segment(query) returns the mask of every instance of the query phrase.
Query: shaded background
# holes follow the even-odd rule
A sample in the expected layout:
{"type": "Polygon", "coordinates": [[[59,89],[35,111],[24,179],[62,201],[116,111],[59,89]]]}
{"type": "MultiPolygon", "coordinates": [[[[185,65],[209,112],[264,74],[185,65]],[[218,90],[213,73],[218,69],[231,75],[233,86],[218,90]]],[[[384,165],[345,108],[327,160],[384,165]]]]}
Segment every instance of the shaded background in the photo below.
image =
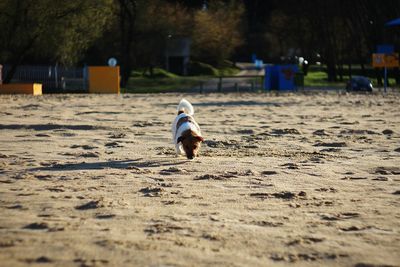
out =
{"type": "MultiPolygon", "coordinates": [[[[385,23],[400,16],[400,3],[395,0],[380,1],[368,0],[357,0],[353,1],[335,0],[321,1],[317,0],[247,1],[215,1],[110,0],[91,1],[77,0],[62,2],[46,0],[0,0],[0,63],[12,66],[11,70],[21,64],[57,64],[64,66],[105,65],[109,57],[115,57],[121,66],[122,86],[126,83],[134,69],[141,68],[165,67],[165,50],[169,40],[182,37],[191,39],[191,62],[202,62],[216,66],[220,66],[229,62],[250,61],[253,54],[268,63],[295,62],[299,57],[303,57],[311,64],[320,63],[324,65],[330,81],[342,80],[343,68],[352,64],[359,64],[363,75],[377,45],[385,43],[394,44],[398,52],[400,27],[384,27],[385,23]]],[[[6,83],[12,78],[13,70],[3,79],[6,83]]]]}

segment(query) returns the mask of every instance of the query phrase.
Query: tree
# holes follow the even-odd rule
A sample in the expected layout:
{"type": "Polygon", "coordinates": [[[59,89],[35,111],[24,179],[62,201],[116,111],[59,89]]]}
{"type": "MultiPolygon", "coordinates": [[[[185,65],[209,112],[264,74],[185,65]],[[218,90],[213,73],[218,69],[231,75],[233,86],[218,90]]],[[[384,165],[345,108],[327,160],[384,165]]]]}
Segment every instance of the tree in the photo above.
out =
{"type": "Polygon", "coordinates": [[[18,66],[24,62],[28,57],[30,58],[55,61],[65,65],[71,65],[78,61],[82,54],[89,47],[92,42],[98,38],[106,26],[111,16],[112,0],[87,1],[83,0],[60,1],[44,0],[0,0],[0,61],[11,65],[11,69],[5,78],[4,83],[10,82],[18,66]]]}
{"type": "Polygon", "coordinates": [[[198,58],[213,64],[221,64],[223,60],[227,59],[234,53],[235,49],[241,45],[243,41],[242,30],[241,28],[244,14],[244,7],[242,3],[238,1],[230,1],[226,3],[219,1],[211,2],[209,9],[196,11],[194,16],[193,43],[193,55],[198,58]]]}
{"type": "Polygon", "coordinates": [[[147,0],[143,6],[138,18],[138,37],[137,48],[140,52],[138,56],[142,66],[149,67],[151,71],[153,66],[164,64],[166,47],[168,40],[172,38],[187,37],[191,36],[193,22],[192,19],[191,12],[178,3],[173,4],[158,0],[147,0]]]}
{"type": "Polygon", "coordinates": [[[131,73],[132,67],[135,63],[135,59],[136,57],[132,55],[132,51],[136,51],[131,47],[136,45],[136,41],[135,26],[137,18],[137,7],[138,3],[134,0],[118,0],[118,14],[120,37],[120,51],[121,79],[121,86],[125,87],[131,73]]]}
{"type": "Polygon", "coordinates": [[[328,80],[333,81],[337,80],[337,73],[342,80],[343,64],[360,63],[363,74],[365,74],[365,66],[368,62],[377,45],[385,42],[384,29],[385,22],[392,18],[400,16],[400,6],[397,0],[389,0],[384,2],[369,0],[348,1],[340,0],[296,0],[279,1],[275,0],[276,9],[267,26],[269,38],[273,40],[277,39],[282,41],[280,45],[284,50],[288,47],[300,48],[302,56],[311,56],[316,53],[320,53],[322,62],[326,65],[328,80]],[[284,23],[276,23],[284,19],[284,23]]]}

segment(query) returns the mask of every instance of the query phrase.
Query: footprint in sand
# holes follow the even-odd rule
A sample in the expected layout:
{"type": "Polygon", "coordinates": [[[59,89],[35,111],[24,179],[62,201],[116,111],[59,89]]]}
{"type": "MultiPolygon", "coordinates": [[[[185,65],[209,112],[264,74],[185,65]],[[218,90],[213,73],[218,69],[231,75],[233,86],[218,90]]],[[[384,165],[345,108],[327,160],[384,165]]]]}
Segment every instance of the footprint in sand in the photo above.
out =
{"type": "Polygon", "coordinates": [[[343,212],[345,213],[333,214],[324,214],[320,215],[321,219],[323,220],[334,221],[345,220],[355,218],[361,217],[359,213],[351,212],[343,212]]]}
{"type": "Polygon", "coordinates": [[[372,174],[391,175],[400,175],[400,167],[385,167],[381,166],[376,168],[372,171],[372,174]]]}
{"type": "Polygon", "coordinates": [[[355,129],[347,129],[349,130],[344,130],[340,131],[340,134],[343,135],[366,135],[364,134],[371,135],[376,135],[380,134],[371,130],[355,129]]]}
{"type": "Polygon", "coordinates": [[[312,253],[303,253],[295,254],[291,253],[287,254],[283,254],[275,253],[270,256],[270,259],[274,261],[280,261],[289,262],[294,263],[292,262],[302,261],[311,262],[319,260],[334,260],[338,258],[345,257],[349,257],[349,255],[344,253],[340,254],[330,253],[321,253],[316,252],[312,253]]]}
{"type": "Polygon", "coordinates": [[[165,205],[179,205],[183,203],[181,201],[171,200],[167,200],[163,201],[160,201],[165,205]]]}
{"type": "Polygon", "coordinates": [[[164,191],[164,189],[159,187],[147,187],[139,190],[145,197],[161,197],[161,196],[164,191]]]}
{"type": "Polygon", "coordinates": [[[23,227],[23,229],[36,230],[47,230],[49,229],[49,225],[46,223],[43,222],[39,223],[32,223],[27,225],[23,227]]]}
{"type": "Polygon", "coordinates": [[[272,129],[271,132],[272,135],[280,136],[283,135],[300,135],[301,133],[297,129],[291,128],[287,128],[283,129],[272,129]]]}
{"type": "Polygon", "coordinates": [[[330,148],[326,148],[319,150],[319,151],[323,153],[324,152],[339,152],[342,150],[338,148],[334,148],[332,147],[330,148]]]}
{"type": "Polygon", "coordinates": [[[23,210],[27,210],[29,209],[25,207],[20,204],[16,204],[14,205],[8,206],[5,208],[10,209],[23,210]]]}
{"type": "Polygon", "coordinates": [[[46,134],[37,134],[34,136],[39,137],[52,137],[50,135],[46,134]]]}
{"type": "Polygon", "coordinates": [[[207,174],[203,175],[197,176],[193,179],[196,180],[223,180],[227,179],[225,177],[212,174],[207,174]]]}
{"type": "Polygon", "coordinates": [[[4,248],[13,247],[15,246],[17,241],[20,242],[22,241],[20,240],[4,240],[4,239],[0,241],[0,248],[4,248]]]}
{"type": "Polygon", "coordinates": [[[262,227],[278,227],[283,226],[283,223],[282,222],[278,222],[262,221],[254,221],[252,222],[251,223],[251,224],[256,225],[262,227]]]}
{"type": "Polygon", "coordinates": [[[384,265],[380,264],[366,263],[358,263],[353,266],[354,267],[397,267],[399,266],[392,265],[382,264],[384,265]]]}
{"type": "Polygon", "coordinates": [[[320,129],[315,131],[314,130],[313,135],[322,136],[326,136],[330,135],[326,133],[325,130],[326,129],[320,129]]]}
{"type": "Polygon", "coordinates": [[[320,192],[324,192],[337,193],[338,191],[338,190],[332,187],[328,188],[318,188],[314,190],[320,192]]]}
{"type": "Polygon", "coordinates": [[[97,152],[89,152],[85,153],[81,153],[77,155],[78,157],[91,158],[97,158],[101,155],[97,152]]]}
{"type": "Polygon", "coordinates": [[[73,260],[73,262],[79,264],[79,266],[102,266],[109,263],[109,261],[108,260],[100,259],[90,259],[92,260],[86,259],[77,258],[73,260]]]}
{"type": "Polygon", "coordinates": [[[104,205],[101,200],[96,200],[94,201],[90,201],[84,204],[76,206],[75,209],[80,210],[99,209],[98,208],[104,207],[104,205]]]}
{"type": "Polygon", "coordinates": [[[253,129],[245,129],[241,130],[237,130],[237,133],[240,134],[248,135],[252,135],[256,133],[253,129]]]}
{"type": "Polygon", "coordinates": [[[340,179],[343,180],[365,180],[368,178],[366,177],[351,177],[347,176],[343,178],[340,179]]]}
{"type": "Polygon", "coordinates": [[[286,167],[286,169],[299,169],[299,166],[297,164],[293,163],[286,163],[279,166],[286,167]]]}
{"type": "Polygon", "coordinates": [[[383,176],[378,176],[378,177],[371,179],[374,181],[390,181],[392,180],[387,177],[383,176]]]}
{"type": "Polygon", "coordinates": [[[51,192],[62,193],[60,192],[65,192],[65,189],[61,188],[64,186],[56,186],[52,187],[47,187],[46,189],[51,192]]]}
{"type": "Polygon", "coordinates": [[[250,193],[250,196],[253,197],[261,199],[271,198],[271,197],[279,199],[289,200],[298,199],[306,199],[307,195],[307,193],[303,191],[301,191],[298,193],[296,193],[288,191],[281,191],[283,192],[271,193],[250,193]]]}
{"type": "Polygon", "coordinates": [[[237,178],[238,177],[238,173],[236,172],[224,172],[224,173],[216,175],[214,174],[210,174],[200,175],[195,177],[194,180],[225,180],[233,178],[237,178]]]}
{"type": "Polygon", "coordinates": [[[394,131],[390,129],[386,129],[382,131],[382,134],[387,135],[393,135],[394,133],[394,131]]]}
{"type": "Polygon", "coordinates": [[[342,147],[347,147],[347,146],[346,142],[318,142],[313,145],[313,146],[320,147],[335,147],[333,148],[342,147]]]}
{"type": "Polygon", "coordinates": [[[52,263],[53,261],[53,260],[47,257],[43,256],[39,257],[35,259],[27,259],[24,261],[30,264],[38,263],[36,264],[52,263]]]}
{"type": "Polygon", "coordinates": [[[48,181],[52,179],[53,178],[55,178],[51,175],[43,174],[35,174],[34,177],[35,178],[39,180],[44,180],[48,181]]]}
{"type": "Polygon", "coordinates": [[[40,107],[42,107],[41,105],[35,104],[30,104],[20,107],[24,110],[36,110],[40,107]]]}
{"type": "Polygon", "coordinates": [[[157,155],[174,155],[176,154],[175,149],[174,149],[170,147],[156,147],[155,150],[157,151],[157,155]]]}
{"type": "Polygon", "coordinates": [[[156,221],[143,231],[149,235],[152,235],[168,233],[174,232],[181,231],[185,232],[186,234],[191,233],[194,231],[190,228],[185,228],[178,225],[173,224],[166,222],[160,221],[156,221]]]}
{"type": "Polygon", "coordinates": [[[154,122],[142,121],[138,121],[136,122],[131,126],[136,127],[141,127],[141,128],[145,127],[149,127],[155,125],[160,125],[160,122],[154,122]]]}
{"type": "Polygon", "coordinates": [[[81,148],[85,150],[90,150],[98,148],[99,147],[88,145],[73,145],[69,147],[73,149],[80,148],[81,148]]]}
{"type": "Polygon", "coordinates": [[[161,170],[160,173],[161,175],[165,175],[182,174],[187,174],[188,172],[187,170],[175,167],[169,167],[171,168],[161,170]]]}
{"type": "Polygon", "coordinates": [[[121,132],[122,133],[111,133],[109,134],[109,138],[114,139],[118,139],[125,138],[127,135],[126,134],[121,132]]]}
{"type": "Polygon", "coordinates": [[[310,237],[307,236],[303,237],[297,238],[293,240],[292,240],[287,243],[287,246],[291,246],[305,244],[312,244],[319,243],[325,241],[325,238],[314,237],[310,237]]]}
{"type": "Polygon", "coordinates": [[[274,171],[263,171],[262,170],[261,175],[265,176],[269,176],[278,174],[278,172],[274,171]]]}
{"type": "Polygon", "coordinates": [[[95,218],[98,219],[111,219],[115,217],[117,215],[113,214],[96,214],[95,218]]]}
{"type": "Polygon", "coordinates": [[[130,165],[125,168],[129,170],[133,173],[138,174],[150,174],[154,172],[149,169],[143,168],[139,168],[139,167],[132,165],[130,165]]]}
{"type": "Polygon", "coordinates": [[[360,231],[365,230],[370,228],[372,227],[363,227],[355,226],[351,226],[349,227],[345,227],[339,228],[341,231],[348,232],[360,231]]]}
{"type": "Polygon", "coordinates": [[[115,141],[112,142],[109,142],[105,144],[106,147],[113,148],[124,147],[117,142],[115,141]]]}

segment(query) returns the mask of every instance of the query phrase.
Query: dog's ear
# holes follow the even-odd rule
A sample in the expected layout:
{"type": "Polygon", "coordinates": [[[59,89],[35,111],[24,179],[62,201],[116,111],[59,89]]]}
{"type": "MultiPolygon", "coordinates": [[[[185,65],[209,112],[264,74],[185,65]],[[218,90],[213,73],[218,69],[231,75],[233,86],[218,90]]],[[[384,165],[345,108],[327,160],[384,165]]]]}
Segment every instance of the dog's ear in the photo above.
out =
{"type": "Polygon", "coordinates": [[[177,139],[177,143],[181,142],[185,139],[183,138],[185,137],[181,136],[177,139]]]}
{"type": "Polygon", "coordinates": [[[204,138],[200,136],[197,136],[195,137],[198,141],[203,142],[204,142],[204,138]]]}

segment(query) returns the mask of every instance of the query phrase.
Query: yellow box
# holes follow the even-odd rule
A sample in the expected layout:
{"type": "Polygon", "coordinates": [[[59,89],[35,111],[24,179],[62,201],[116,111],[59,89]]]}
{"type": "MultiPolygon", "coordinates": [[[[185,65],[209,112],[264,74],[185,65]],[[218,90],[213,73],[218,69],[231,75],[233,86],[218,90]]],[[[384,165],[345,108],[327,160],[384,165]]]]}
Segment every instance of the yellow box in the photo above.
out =
{"type": "Polygon", "coordinates": [[[36,83],[28,83],[24,84],[18,83],[14,83],[16,84],[0,84],[0,94],[27,94],[38,95],[42,95],[42,84],[36,83]]]}
{"type": "Polygon", "coordinates": [[[113,93],[120,94],[120,71],[119,66],[114,67],[100,66],[92,66],[88,67],[89,85],[89,93],[113,93]]]}
{"type": "Polygon", "coordinates": [[[399,67],[399,55],[398,53],[384,54],[378,53],[374,53],[372,59],[372,66],[376,68],[380,68],[389,67],[387,68],[399,67]]]}

